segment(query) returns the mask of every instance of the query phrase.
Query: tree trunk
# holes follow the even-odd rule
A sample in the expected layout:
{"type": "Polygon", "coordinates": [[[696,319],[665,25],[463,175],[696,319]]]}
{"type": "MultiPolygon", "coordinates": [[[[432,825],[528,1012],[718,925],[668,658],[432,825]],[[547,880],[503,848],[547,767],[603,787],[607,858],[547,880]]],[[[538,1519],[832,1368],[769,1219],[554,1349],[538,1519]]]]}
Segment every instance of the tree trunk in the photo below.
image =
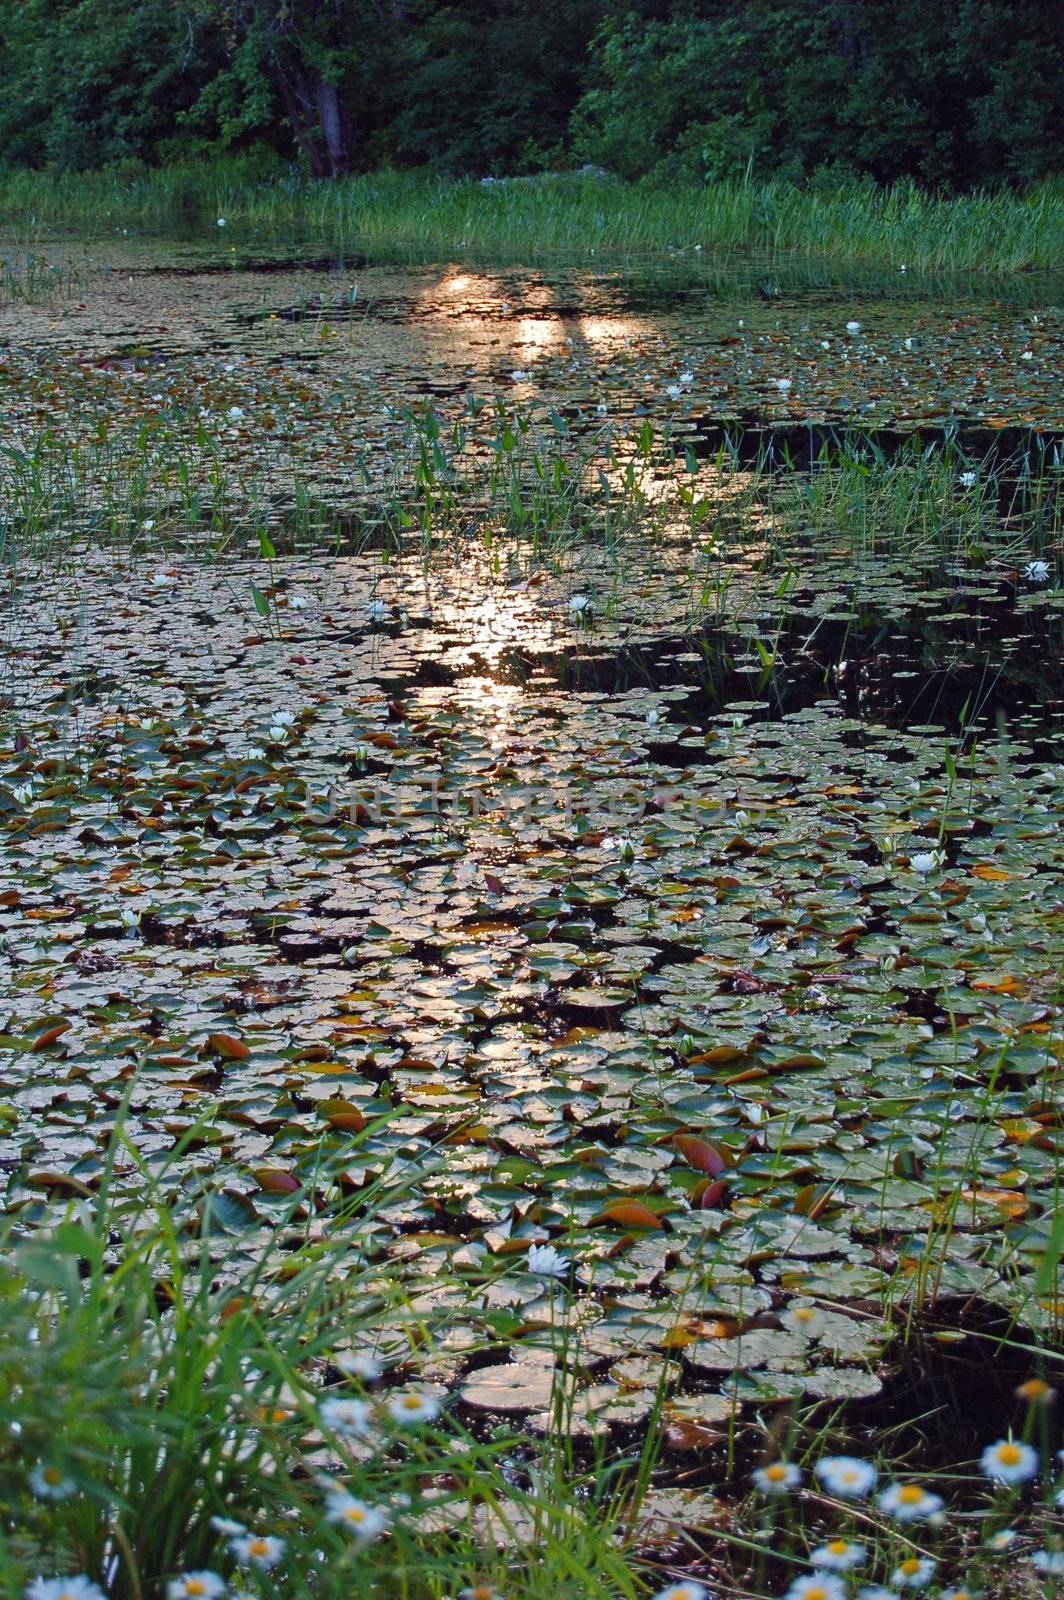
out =
{"type": "Polygon", "coordinates": [[[351,134],[350,123],[335,86],[318,75],[315,84],[315,99],[328,174],[334,177],[349,172],[351,155],[351,134]]]}

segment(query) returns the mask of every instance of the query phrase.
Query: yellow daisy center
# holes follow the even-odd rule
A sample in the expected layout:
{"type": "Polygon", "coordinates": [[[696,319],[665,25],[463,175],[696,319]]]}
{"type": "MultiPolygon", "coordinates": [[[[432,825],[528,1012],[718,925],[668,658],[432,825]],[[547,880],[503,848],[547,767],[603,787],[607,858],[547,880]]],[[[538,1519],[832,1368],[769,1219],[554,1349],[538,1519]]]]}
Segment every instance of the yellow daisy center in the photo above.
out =
{"type": "Polygon", "coordinates": [[[829,1552],[834,1555],[843,1555],[849,1550],[849,1542],[844,1539],[837,1539],[830,1542],[828,1546],[829,1552]]]}
{"type": "Polygon", "coordinates": [[[782,1481],[786,1476],[786,1467],[778,1462],[769,1466],[765,1470],[766,1477],[773,1481],[782,1481]]]}
{"type": "Polygon", "coordinates": [[[911,1557],[902,1561],[900,1565],[900,1571],[907,1576],[913,1575],[919,1572],[921,1564],[919,1558],[911,1557]]]}
{"type": "Polygon", "coordinates": [[[190,1596],[203,1596],[206,1592],[206,1586],[202,1580],[193,1578],[186,1581],[186,1593],[190,1596]]]}
{"type": "Polygon", "coordinates": [[[824,1586],[819,1583],[805,1589],[803,1600],[828,1600],[828,1592],[824,1586]]]}
{"type": "Polygon", "coordinates": [[[269,1549],[269,1545],[266,1539],[262,1538],[253,1538],[250,1543],[249,1548],[250,1554],[258,1556],[265,1555],[269,1549]]]}
{"type": "Polygon", "coordinates": [[[997,1453],[999,1462],[1003,1465],[1010,1466],[1017,1465],[1022,1457],[1018,1446],[1014,1443],[1009,1442],[1001,1445],[997,1453]]]}
{"type": "Polygon", "coordinates": [[[354,1523],[360,1523],[364,1521],[366,1513],[361,1507],[351,1507],[346,1510],[345,1515],[348,1520],[354,1523]]]}
{"type": "Polygon", "coordinates": [[[907,1505],[916,1504],[924,1498],[924,1492],[918,1485],[903,1485],[899,1491],[898,1498],[900,1504],[907,1505]]]}
{"type": "Polygon", "coordinates": [[[481,1584],[474,1587],[471,1592],[471,1600],[494,1600],[495,1592],[493,1586],[481,1584]]]}
{"type": "Polygon", "coordinates": [[[1051,1386],[1043,1380],[1034,1378],[1026,1381],[1018,1386],[1017,1393],[1021,1398],[1032,1400],[1045,1399],[1052,1391],[1051,1386]]]}
{"type": "Polygon", "coordinates": [[[402,1405],[409,1410],[421,1410],[422,1402],[420,1398],[414,1395],[410,1395],[403,1398],[402,1405]]]}

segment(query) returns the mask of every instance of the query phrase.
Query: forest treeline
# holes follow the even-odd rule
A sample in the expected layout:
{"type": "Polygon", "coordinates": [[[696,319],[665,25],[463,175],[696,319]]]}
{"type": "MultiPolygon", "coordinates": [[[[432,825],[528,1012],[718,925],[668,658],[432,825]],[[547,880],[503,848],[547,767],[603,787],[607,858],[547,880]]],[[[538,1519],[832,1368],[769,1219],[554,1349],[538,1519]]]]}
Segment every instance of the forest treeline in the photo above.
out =
{"type": "Polygon", "coordinates": [[[689,181],[768,177],[830,185],[861,177],[947,189],[1031,182],[1060,171],[1064,109],[1064,28],[1060,0],[676,0],[206,0],[0,0],[4,93],[0,100],[0,165],[86,169],[127,161],[159,164],[220,151],[261,150],[321,177],[391,165],[428,167],[447,175],[501,176],[598,164],[623,177],[689,181]]]}

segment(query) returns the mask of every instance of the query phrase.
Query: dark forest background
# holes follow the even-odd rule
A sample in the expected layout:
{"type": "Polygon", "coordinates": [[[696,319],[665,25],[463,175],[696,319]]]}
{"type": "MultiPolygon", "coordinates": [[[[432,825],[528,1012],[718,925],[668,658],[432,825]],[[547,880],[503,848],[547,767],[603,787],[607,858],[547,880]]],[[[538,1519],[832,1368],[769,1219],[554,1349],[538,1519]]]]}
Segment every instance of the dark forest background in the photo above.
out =
{"type": "Polygon", "coordinates": [[[959,0],[954,5],[915,0],[491,0],[47,0],[2,0],[0,15],[4,92],[0,100],[0,164],[84,169],[126,161],[159,164],[210,153],[260,150],[264,162],[296,159],[309,174],[328,176],[386,166],[426,166],[446,175],[507,175],[598,164],[623,177],[694,180],[774,177],[830,185],[864,177],[948,189],[1031,182],[1060,170],[1064,103],[1064,11],[1059,0],[959,0]]]}

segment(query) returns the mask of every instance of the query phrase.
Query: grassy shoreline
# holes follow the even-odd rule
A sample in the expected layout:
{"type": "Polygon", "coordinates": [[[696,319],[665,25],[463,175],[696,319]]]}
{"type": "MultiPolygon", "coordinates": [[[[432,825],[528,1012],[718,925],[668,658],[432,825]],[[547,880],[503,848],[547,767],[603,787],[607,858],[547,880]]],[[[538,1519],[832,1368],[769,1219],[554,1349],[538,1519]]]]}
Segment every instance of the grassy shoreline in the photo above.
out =
{"type": "Polygon", "coordinates": [[[370,262],[489,257],[534,263],[568,256],[620,260],[651,252],[754,252],[771,256],[793,254],[902,270],[1007,272],[1052,269],[1064,259],[1064,188],[1048,183],[1024,195],[1000,192],[939,199],[905,184],[885,191],[866,184],[828,193],[777,182],[670,186],[574,175],[484,185],[474,179],[448,180],[417,172],[384,172],[332,182],[306,179],[284,168],[244,159],[179,164],[163,169],[116,167],[88,173],[0,171],[0,226],[22,233],[49,229],[146,230],[195,236],[217,226],[219,216],[233,232],[300,233],[304,241],[361,252],[370,262]]]}

